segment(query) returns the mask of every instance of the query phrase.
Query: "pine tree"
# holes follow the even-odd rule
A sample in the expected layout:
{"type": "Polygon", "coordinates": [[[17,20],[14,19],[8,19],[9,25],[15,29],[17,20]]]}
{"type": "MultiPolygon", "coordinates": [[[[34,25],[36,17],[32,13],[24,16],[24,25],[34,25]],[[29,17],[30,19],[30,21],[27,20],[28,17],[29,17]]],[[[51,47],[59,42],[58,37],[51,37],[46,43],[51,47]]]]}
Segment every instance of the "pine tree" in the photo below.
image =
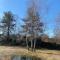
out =
{"type": "Polygon", "coordinates": [[[3,30],[6,36],[7,40],[7,43],[10,39],[10,35],[13,30],[14,30],[15,22],[16,21],[14,15],[9,11],[7,12],[5,12],[3,16],[2,21],[1,21],[3,26],[3,30]]]}

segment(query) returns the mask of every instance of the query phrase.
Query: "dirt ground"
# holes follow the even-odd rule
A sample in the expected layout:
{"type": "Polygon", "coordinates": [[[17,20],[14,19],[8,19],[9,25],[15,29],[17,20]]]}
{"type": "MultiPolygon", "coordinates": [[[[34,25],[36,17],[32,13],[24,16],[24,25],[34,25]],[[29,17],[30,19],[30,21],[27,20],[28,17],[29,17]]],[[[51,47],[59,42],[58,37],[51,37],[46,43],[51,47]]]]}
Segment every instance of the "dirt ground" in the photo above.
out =
{"type": "Polygon", "coordinates": [[[60,51],[56,50],[52,50],[40,49],[36,50],[35,52],[29,51],[25,48],[19,47],[12,47],[4,46],[0,46],[0,60],[11,60],[11,56],[14,55],[20,55],[33,56],[40,58],[43,60],[60,60],[60,51]]]}

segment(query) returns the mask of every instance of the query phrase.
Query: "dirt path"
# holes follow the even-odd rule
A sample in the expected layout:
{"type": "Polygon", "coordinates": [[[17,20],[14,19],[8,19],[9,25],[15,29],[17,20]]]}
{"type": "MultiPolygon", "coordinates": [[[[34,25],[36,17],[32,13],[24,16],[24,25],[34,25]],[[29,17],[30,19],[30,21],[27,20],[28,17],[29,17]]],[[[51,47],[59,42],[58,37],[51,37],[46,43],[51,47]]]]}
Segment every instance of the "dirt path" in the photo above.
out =
{"type": "Polygon", "coordinates": [[[0,46],[0,60],[6,60],[10,60],[11,56],[14,55],[21,55],[34,56],[41,58],[43,60],[60,60],[60,51],[54,50],[36,50],[36,52],[32,52],[27,50],[27,49],[20,47],[12,47],[4,46],[0,46]],[[5,57],[2,59],[1,58],[1,57],[5,57]],[[7,59],[7,57],[8,57],[8,58],[7,59]]]}

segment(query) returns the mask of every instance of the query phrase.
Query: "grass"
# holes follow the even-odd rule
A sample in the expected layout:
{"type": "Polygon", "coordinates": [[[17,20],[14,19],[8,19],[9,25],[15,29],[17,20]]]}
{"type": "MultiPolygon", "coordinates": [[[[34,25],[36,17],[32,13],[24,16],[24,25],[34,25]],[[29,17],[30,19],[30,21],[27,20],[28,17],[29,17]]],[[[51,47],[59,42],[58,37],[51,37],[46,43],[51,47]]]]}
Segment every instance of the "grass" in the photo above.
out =
{"type": "Polygon", "coordinates": [[[0,55],[6,57],[4,58],[9,57],[6,59],[1,59],[4,60],[10,60],[12,55],[20,55],[33,56],[40,58],[43,60],[60,60],[60,51],[56,50],[52,50],[40,49],[36,50],[36,52],[29,51],[25,48],[19,47],[12,47],[4,46],[0,46],[0,55]]]}

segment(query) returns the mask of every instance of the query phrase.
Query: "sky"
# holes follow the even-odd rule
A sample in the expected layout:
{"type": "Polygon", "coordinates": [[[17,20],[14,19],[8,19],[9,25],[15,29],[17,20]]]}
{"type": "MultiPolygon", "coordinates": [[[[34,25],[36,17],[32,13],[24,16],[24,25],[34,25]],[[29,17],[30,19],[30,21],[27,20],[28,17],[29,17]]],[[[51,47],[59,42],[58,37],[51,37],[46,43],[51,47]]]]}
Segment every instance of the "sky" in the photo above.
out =
{"type": "MultiPolygon", "coordinates": [[[[40,0],[42,1],[43,9],[42,7],[43,10],[41,14],[41,15],[43,18],[42,19],[45,24],[46,25],[47,25],[46,29],[48,29],[44,32],[50,36],[50,37],[54,35],[53,31],[54,33],[54,24],[56,23],[54,23],[57,16],[60,12],[60,0],[40,0]]],[[[4,12],[9,11],[10,11],[14,14],[19,17],[17,20],[17,24],[20,25],[18,24],[23,24],[23,21],[22,23],[20,18],[24,18],[25,17],[28,4],[27,5],[27,0],[0,0],[0,19],[2,17],[4,12]]],[[[36,1],[37,1],[38,0],[36,0],[36,1]]],[[[40,4],[40,3],[39,2],[39,4],[40,4]]],[[[19,28],[19,27],[18,26],[18,28],[19,28]]]]}

